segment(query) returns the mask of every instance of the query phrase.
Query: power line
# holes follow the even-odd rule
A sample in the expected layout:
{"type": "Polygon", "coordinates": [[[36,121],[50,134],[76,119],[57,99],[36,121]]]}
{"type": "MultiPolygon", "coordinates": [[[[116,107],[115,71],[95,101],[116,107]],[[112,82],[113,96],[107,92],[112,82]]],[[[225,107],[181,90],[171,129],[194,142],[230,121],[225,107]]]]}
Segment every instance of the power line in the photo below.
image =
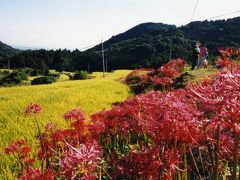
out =
{"type": "Polygon", "coordinates": [[[92,47],[96,46],[96,44],[88,46],[78,49],[80,50],[80,51],[88,49],[92,47]]]}
{"type": "Polygon", "coordinates": [[[210,20],[218,18],[224,16],[233,14],[240,13],[240,9],[239,11],[235,11],[228,13],[216,16],[209,18],[206,19],[209,20],[210,20]]]}
{"type": "Polygon", "coordinates": [[[195,14],[198,4],[199,0],[197,0],[192,14],[190,22],[193,20],[195,14]]]}

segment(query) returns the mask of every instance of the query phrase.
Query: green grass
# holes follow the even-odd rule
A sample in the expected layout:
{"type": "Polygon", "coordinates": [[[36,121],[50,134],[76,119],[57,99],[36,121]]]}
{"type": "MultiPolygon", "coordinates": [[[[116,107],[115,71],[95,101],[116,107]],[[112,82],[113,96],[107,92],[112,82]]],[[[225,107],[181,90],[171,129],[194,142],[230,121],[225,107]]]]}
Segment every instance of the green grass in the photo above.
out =
{"type": "Polygon", "coordinates": [[[66,126],[63,116],[64,113],[76,107],[81,109],[87,116],[95,112],[110,108],[113,102],[123,101],[131,95],[130,90],[126,85],[119,83],[116,79],[122,78],[129,74],[130,70],[120,70],[113,73],[108,73],[105,78],[102,78],[102,73],[93,73],[94,79],[75,81],[70,81],[58,82],[48,85],[24,86],[0,88],[0,148],[1,146],[0,155],[0,179],[10,179],[14,176],[11,172],[15,167],[13,163],[14,159],[3,154],[3,149],[10,141],[21,138],[25,139],[32,145],[36,144],[34,137],[37,130],[31,117],[24,117],[23,113],[26,106],[31,102],[37,103],[42,106],[43,110],[38,119],[42,129],[47,122],[54,122],[58,123],[60,127],[66,126]]]}
{"type": "Polygon", "coordinates": [[[14,70],[4,69],[0,69],[0,72],[8,71],[11,72],[14,70]]]}
{"type": "Polygon", "coordinates": [[[209,66],[209,67],[205,69],[206,68],[201,68],[193,70],[192,71],[190,66],[187,66],[184,68],[184,72],[188,72],[190,74],[191,78],[188,78],[188,82],[196,83],[208,78],[209,78],[213,75],[217,73],[217,69],[216,69],[211,66],[209,66]]]}

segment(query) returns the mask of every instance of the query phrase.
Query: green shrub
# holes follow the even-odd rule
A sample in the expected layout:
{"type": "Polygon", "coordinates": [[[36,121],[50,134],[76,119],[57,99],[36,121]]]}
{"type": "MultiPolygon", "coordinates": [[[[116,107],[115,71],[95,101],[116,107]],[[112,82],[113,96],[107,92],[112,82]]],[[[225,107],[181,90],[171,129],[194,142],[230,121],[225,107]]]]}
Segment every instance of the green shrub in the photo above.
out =
{"type": "Polygon", "coordinates": [[[23,80],[27,80],[27,74],[23,71],[19,70],[15,70],[17,71],[14,71],[8,75],[2,78],[0,82],[0,85],[7,86],[15,85],[20,84],[23,80]]]}
{"type": "Polygon", "coordinates": [[[62,73],[51,73],[49,74],[51,77],[58,78],[59,78],[61,74],[62,73]]]}
{"type": "Polygon", "coordinates": [[[33,69],[33,70],[30,75],[31,76],[36,76],[40,75],[40,71],[36,69],[33,69]]]}
{"type": "Polygon", "coordinates": [[[10,71],[9,70],[5,70],[2,72],[3,76],[6,76],[10,74],[10,71]]]}
{"type": "Polygon", "coordinates": [[[32,73],[34,69],[26,67],[22,68],[17,70],[20,71],[22,71],[28,75],[28,76],[32,73]]]}
{"type": "Polygon", "coordinates": [[[142,81],[141,77],[137,75],[132,75],[134,76],[127,76],[125,82],[128,84],[133,84],[138,83],[142,81]]]}
{"type": "Polygon", "coordinates": [[[88,76],[87,71],[79,71],[81,72],[76,72],[78,73],[74,74],[73,80],[81,80],[88,79],[88,76]]]}
{"type": "Polygon", "coordinates": [[[54,77],[48,76],[41,76],[43,77],[39,77],[32,80],[31,85],[47,84],[50,84],[57,81],[56,80],[54,77]]]}
{"type": "Polygon", "coordinates": [[[50,73],[48,68],[46,67],[44,67],[44,68],[40,70],[41,69],[33,69],[31,73],[30,72],[30,76],[36,76],[43,75],[48,76],[50,73]]]}
{"type": "Polygon", "coordinates": [[[74,74],[72,73],[68,73],[66,74],[69,78],[69,80],[74,80],[74,74]]]}

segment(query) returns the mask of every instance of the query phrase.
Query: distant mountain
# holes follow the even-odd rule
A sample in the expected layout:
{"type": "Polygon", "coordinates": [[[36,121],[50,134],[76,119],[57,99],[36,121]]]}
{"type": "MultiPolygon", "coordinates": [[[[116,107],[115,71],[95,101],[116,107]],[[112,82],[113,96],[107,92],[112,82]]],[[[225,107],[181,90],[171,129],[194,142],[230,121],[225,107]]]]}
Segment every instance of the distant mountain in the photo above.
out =
{"type": "Polygon", "coordinates": [[[10,57],[14,55],[15,55],[21,51],[19,50],[14,48],[0,41],[0,57],[10,57]]]}
{"type": "MultiPolygon", "coordinates": [[[[171,25],[160,23],[144,23],[136,26],[123,33],[117,35],[104,42],[104,49],[106,62],[108,71],[119,69],[131,69],[143,67],[158,67],[167,62],[171,58],[176,58],[178,57],[186,59],[189,63],[191,60],[191,53],[194,43],[197,41],[205,42],[209,50],[210,57],[218,56],[218,48],[223,47],[240,47],[240,17],[236,17],[236,18],[225,20],[191,22],[190,24],[184,26],[178,27],[171,25]]],[[[23,51],[16,55],[10,58],[11,66],[12,68],[25,67],[30,67],[36,69],[42,69],[45,71],[46,68],[56,69],[60,71],[65,70],[77,70],[100,71],[102,70],[101,44],[96,46],[83,52],[76,50],[75,51],[63,50],[50,51],[42,49],[40,50],[23,51]]],[[[5,50],[5,56],[7,54],[13,54],[19,51],[10,48],[9,53],[5,50]]],[[[10,47],[5,45],[5,49],[10,47]]],[[[0,61],[0,69],[1,67],[1,59],[0,61]]]]}
{"type": "Polygon", "coordinates": [[[164,23],[157,23],[149,22],[147,23],[143,23],[136,26],[130,29],[125,32],[112,37],[112,38],[105,42],[104,41],[104,45],[106,48],[112,45],[112,44],[121,42],[127,40],[140,37],[145,35],[148,33],[152,33],[156,31],[161,32],[165,32],[170,29],[176,28],[176,26],[172,25],[162,24],[164,23]]]}
{"type": "MultiPolygon", "coordinates": [[[[169,60],[169,58],[174,58],[181,57],[191,62],[190,56],[193,44],[197,41],[206,43],[211,56],[216,56],[218,53],[217,48],[222,47],[240,47],[240,17],[232,19],[211,21],[201,21],[193,22],[185,26],[177,27],[173,25],[169,25],[160,23],[144,23],[134,27],[127,31],[118,35],[114,36],[105,42],[104,43],[106,58],[108,59],[109,67],[113,69],[154,66],[158,66],[169,60]]],[[[101,45],[99,45],[87,51],[101,51],[101,45]]]]}
{"type": "Polygon", "coordinates": [[[20,52],[20,50],[13,48],[10,46],[0,41],[0,68],[3,67],[5,68],[7,63],[7,58],[8,58],[12,57],[20,52]]]}

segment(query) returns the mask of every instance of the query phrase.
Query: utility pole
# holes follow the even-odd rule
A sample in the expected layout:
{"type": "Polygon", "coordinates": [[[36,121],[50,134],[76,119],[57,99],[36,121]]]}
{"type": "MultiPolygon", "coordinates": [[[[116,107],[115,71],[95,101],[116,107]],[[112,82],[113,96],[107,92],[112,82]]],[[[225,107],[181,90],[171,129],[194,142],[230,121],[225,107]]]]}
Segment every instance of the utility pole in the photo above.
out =
{"type": "Polygon", "coordinates": [[[108,65],[108,62],[106,58],[106,70],[105,68],[106,72],[108,72],[108,68],[107,70],[108,66],[107,68],[108,65]]]}
{"type": "Polygon", "coordinates": [[[170,49],[169,56],[169,60],[173,59],[172,58],[172,44],[170,44],[170,49]]]}
{"type": "Polygon", "coordinates": [[[103,77],[105,77],[105,66],[104,53],[103,40],[102,42],[102,56],[103,70],[103,77]]]}
{"type": "Polygon", "coordinates": [[[6,58],[8,59],[8,68],[10,71],[10,58],[6,58]]]}
{"type": "Polygon", "coordinates": [[[89,74],[90,70],[90,64],[88,62],[88,68],[87,66],[88,72],[89,74]]]}

